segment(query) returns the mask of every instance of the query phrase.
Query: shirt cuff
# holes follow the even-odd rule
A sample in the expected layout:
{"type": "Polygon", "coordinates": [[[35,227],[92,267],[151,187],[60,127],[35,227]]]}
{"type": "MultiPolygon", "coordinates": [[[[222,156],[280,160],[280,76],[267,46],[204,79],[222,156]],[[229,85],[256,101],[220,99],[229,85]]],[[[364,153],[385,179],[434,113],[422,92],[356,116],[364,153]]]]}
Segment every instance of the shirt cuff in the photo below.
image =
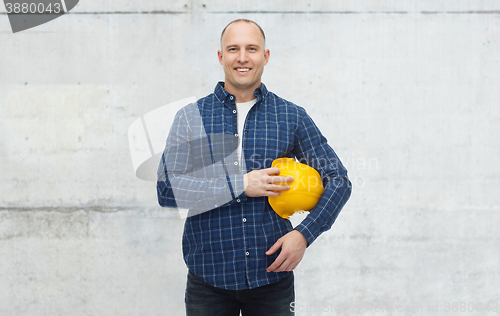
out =
{"type": "Polygon", "coordinates": [[[310,220],[306,217],[301,223],[297,225],[294,229],[300,232],[304,236],[308,243],[308,247],[312,244],[321,233],[321,231],[317,224],[314,221],[310,220]]]}
{"type": "Polygon", "coordinates": [[[232,192],[234,196],[236,201],[242,203],[240,202],[244,202],[248,199],[244,191],[244,174],[235,174],[230,176],[229,175],[229,179],[232,190],[232,192]]]}

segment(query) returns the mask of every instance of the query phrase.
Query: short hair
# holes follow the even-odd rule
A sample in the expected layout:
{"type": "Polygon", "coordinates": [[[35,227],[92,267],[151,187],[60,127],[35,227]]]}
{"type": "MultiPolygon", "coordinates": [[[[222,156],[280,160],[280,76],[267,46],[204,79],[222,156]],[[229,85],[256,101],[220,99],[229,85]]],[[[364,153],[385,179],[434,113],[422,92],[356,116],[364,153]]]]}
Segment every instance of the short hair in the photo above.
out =
{"type": "Polygon", "coordinates": [[[252,23],[257,26],[261,33],[264,39],[264,44],[265,42],[265,35],[263,29],[255,22],[251,20],[245,19],[238,19],[229,23],[223,30],[220,37],[221,49],[222,47],[222,40],[224,33],[225,35],[226,30],[230,25],[234,23],[241,22],[252,23]]]}

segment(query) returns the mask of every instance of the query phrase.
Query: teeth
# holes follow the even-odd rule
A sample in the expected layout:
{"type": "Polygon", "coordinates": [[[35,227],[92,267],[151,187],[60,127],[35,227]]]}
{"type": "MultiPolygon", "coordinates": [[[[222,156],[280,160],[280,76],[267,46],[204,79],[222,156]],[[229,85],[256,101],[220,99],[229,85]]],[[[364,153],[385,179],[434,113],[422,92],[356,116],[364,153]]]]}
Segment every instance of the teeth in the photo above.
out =
{"type": "Polygon", "coordinates": [[[249,71],[249,68],[238,68],[237,71],[244,72],[245,71],[249,71]]]}

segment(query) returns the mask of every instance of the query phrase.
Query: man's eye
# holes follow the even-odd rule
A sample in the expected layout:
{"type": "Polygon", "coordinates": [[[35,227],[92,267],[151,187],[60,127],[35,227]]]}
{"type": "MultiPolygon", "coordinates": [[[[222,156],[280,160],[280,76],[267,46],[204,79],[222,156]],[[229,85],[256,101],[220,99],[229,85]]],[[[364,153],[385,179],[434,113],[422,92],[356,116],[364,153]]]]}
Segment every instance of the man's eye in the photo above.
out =
{"type": "Polygon", "coordinates": [[[236,48],[230,48],[229,51],[236,51],[236,48]]]}

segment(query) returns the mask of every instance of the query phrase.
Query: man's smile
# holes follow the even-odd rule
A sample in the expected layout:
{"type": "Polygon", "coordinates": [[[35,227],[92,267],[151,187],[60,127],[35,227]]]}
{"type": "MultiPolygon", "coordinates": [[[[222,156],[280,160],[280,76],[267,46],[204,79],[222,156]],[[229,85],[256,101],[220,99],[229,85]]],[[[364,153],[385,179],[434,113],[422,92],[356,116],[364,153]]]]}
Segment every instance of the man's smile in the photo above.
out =
{"type": "Polygon", "coordinates": [[[235,71],[242,73],[246,73],[252,69],[250,68],[238,67],[234,69],[237,70],[235,71]]]}

